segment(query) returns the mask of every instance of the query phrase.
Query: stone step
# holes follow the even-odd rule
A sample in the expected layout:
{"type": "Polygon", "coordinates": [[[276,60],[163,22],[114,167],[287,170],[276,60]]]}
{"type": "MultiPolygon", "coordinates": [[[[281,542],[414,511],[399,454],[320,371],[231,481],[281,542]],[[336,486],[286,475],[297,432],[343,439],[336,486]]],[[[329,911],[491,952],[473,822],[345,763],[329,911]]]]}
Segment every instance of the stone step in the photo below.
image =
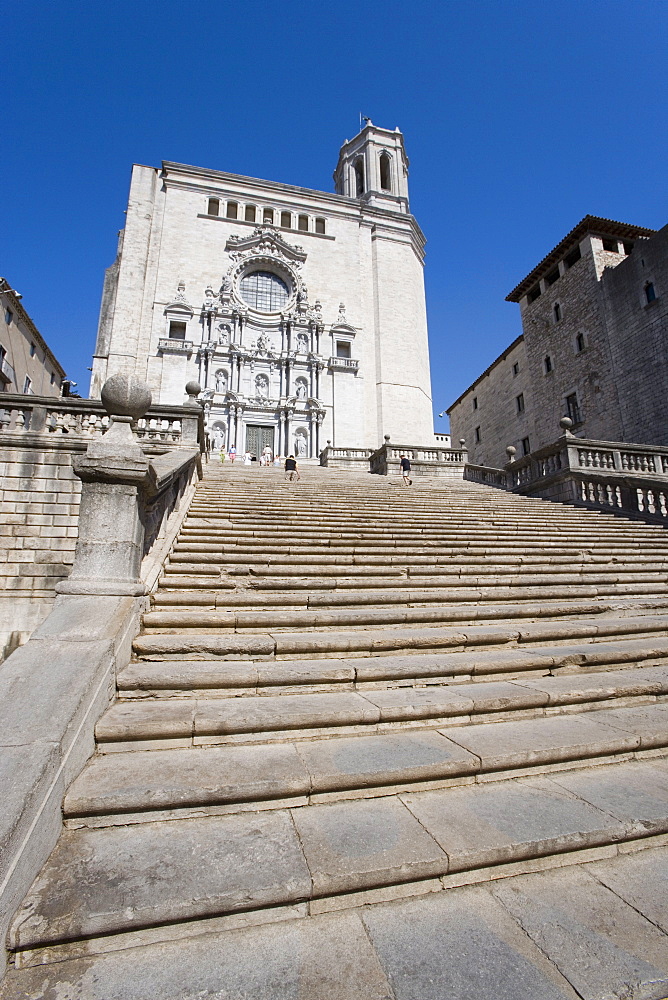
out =
{"type": "Polygon", "coordinates": [[[314,804],[304,807],[89,829],[65,830],[13,921],[9,941],[24,963],[41,960],[38,949],[83,941],[90,951],[91,939],[241,912],[253,912],[397,885],[409,885],[466,874],[466,881],[487,880],[489,868],[544,859],[543,867],[563,864],[565,854],[646,841],[668,832],[668,765],[663,760],[638,760],[555,774],[405,793],[372,799],[314,804]]]}
{"type": "MultiPolygon", "coordinates": [[[[123,948],[122,936],[49,949],[56,962],[9,970],[0,1000],[78,996],[90,1000],[179,1000],[217,997],[260,1000],[389,1000],[430,1000],[475,998],[561,1000],[668,997],[668,972],[665,873],[668,862],[668,849],[655,846],[656,837],[583,852],[570,852],[542,861],[514,863],[488,870],[487,884],[467,885],[467,873],[447,875],[404,890],[422,895],[405,899],[399,886],[363,893],[355,910],[351,896],[298,904],[282,914],[286,918],[277,924],[270,909],[263,926],[244,926],[244,914],[132,934],[134,947],[123,948]],[[553,870],[540,871],[547,863],[560,865],[553,870]],[[332,912],[342,900],[349,908],[332,912]]],[[[43,960],[44,951],[18,955],[20,961],[43,960]]]]}
{"type": "MultiPolygon", "coordinates": [[[[277,689],[284,691],[309,691],[386,686],[413,684],[454,683],[502,677],[514,678],[528,676],[569,676],[583,670],[591,679],[590,669],[610,671],[617,667],[663,663],[668,656],[668,637],[655,636],[641,639],[612,639],[524,649],[494,650],[474,650],[461,653],[417,654],[406,656],[378,656],[369,658],[262,661],[192,660],[141,660],[130,664],[118,674],[118,690],[122,698],[197,693],[228,695],[275,693],[277,689]]],[[[604,677],[608,681],[617,683],[617,677],[604,677]]]]}
{"type": "MultiPolygon", "coordinates": [[[[382,607],[350,608],[292,610],[281,608],[276,609],[232,610],[155,610],[143,615],[144,634],[167,634],[196,632],[200,634],[219,634],[229,631],[251,630],[257,632],[272,630],[290,631],[296,628],[314,629],[379,627],[387,625],[421,625],[453,621],[452,608],[442,606],[398,607],[382,607]]],[[[617,592],[624,592],[624,588],[617,587],[617,592]]],[[[668,616],[664,624],[668,627],[668,616]]]]}
{"type": "MultiPolygon", "coordinates": [[[[648,700],[664,697],[668,690],[665,665],[630,670],[631,677],[613,670],[610,677],[595,677],[591,684],[581,677],[522,679],[515,681],[481,681],[471,684],[453,684],[346,691],[217,698],[137,699],[117,702],[101,717],[96,728],[96,740],[106,750],[129,746],[137,741],[180,741],[180,745],[208,746],[237,741],[280,741],[286,738],[303,738],[320,731],[329,735],[342,732],[372,733],[405,724],[423,727],[477,725],[495,716],[541,717],[569,705],[569,711],[582,711],[616,697],[648,700]]],[[[668,723],[668,705],[658,717],[668,723]]]]}
{"type": "MultiPolygon", "coordinates": [[[[495,608],[495,615],[506,624],[468,624],[469,619],[492,617],[491,609],[483,607],[471,608],[458,627],[425,627],[363,628],[337,632],[331,630],[294,632],[278,630],[269,634],[202,633],[176,634],[142,634],[134,641],[133,648],[138,656],[173,658],[222,656],[227,658],[290,659],[296,654],[305,654],[314,658],[334,657],[338,654],[372,656],[401,652],[460,651],[481,646],[489,648],[558,641],[571,642],[589,638],[647,636],[665,633],[668,617],[660,615],[606,617],[606,605],[580,605],[575,614],[597,616],[572,620],[568,617],[573,608],[566,605],[560,610],[553,607],[515,606],[514,617],[529,619],[549,614],[551,621],[508,621],[503,606],[495,608]]],[[[464,609],[452,608],[452,613],[464,609]]]]}
{"type": "MultiPolygon", "coordinates": [[[[401,790],[512,779],[519,775],[553,772],[640,754],[668,754],[668,703],[662,702],[586,711],[588,697],[600,707],[616,696],[668,690],[667,667],[593,675],[572,686],[571,698],[578,698],[579,713],[515,719],[509,711],[508,721],[489,722],[482,705],[502,704],[504,693],[481,692],[479,725],[454,727],[442,719],[441,728],[387,728],[371,733],[310,738],[299,730],[284,741],[235,746],[192,743],[175,749],[154,749],[149,753],[130,750],[96,755],[69,788],[64,805],[64,817],[100,826],[123,822],[150,822],[167,811],[184,816],[183,810],[225,808],[226,813],[246,809],[249,802],[276,809],[290,799],[292,805],[309,805],[345,794],[346,799],[396,793],[401,790]]],[[[556,705],[567,690],[563,683],[558,691],[550,691],[556,705]]],[[[484,685],[480,688],[510,688],[506,685],[484,685]]],[[[546,682],[536,690],[550,690],[546,682]]],[[[506,690],[506,702],[513,696],[506,690]]]]}

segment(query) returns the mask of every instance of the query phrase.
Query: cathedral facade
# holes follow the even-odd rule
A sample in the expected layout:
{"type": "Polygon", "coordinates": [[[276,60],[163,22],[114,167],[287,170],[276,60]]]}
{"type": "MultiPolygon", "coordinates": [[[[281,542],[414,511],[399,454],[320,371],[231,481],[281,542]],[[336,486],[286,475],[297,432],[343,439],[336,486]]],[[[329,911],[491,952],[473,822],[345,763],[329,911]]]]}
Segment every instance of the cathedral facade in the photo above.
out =
{"type": "Polygon", "coordinates": [[[343,145],[334,175],[335,194],[168,162],[160,168],[133,166],[126,225],[120,236],[118,257],[106,275],[90,393],[97,398],[104,380],[114,373],[135,374],[149,382],[155,402],[182,403],[186,381],[200,383],[213,447],[260,453],[267,445],[276,454],[315,458],[329,441],[334,447],[377,448],[386,434],[396,441],[430,444],[434,441],[423,273],[424,238],[408,207],[408,166],[402,134],[367,124],[358,135],[343,145]]]}

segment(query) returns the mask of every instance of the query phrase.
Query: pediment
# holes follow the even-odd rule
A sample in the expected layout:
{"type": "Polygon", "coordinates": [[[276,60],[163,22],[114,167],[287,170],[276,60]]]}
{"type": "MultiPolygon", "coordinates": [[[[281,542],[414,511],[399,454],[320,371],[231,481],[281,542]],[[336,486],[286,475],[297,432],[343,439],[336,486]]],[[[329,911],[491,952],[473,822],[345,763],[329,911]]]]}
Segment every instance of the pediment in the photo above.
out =
{"type": "Polygon", "coordinates": [[[250,236],[229,236],[225,248],[233,259],[240,259],[252,256],[277,257],[298,265],[306,260],[307,255],[301,246],[289,244],[272,226],[258,226],[250,236]]]}

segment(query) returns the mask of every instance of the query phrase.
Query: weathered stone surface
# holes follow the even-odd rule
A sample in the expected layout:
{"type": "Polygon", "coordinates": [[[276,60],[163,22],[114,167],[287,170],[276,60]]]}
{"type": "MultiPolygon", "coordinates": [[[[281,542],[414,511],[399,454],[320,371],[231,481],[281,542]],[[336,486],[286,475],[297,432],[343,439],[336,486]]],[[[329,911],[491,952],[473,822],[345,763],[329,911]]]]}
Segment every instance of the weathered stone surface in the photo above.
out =
{"type": "Polygon", "coordinates": [[[274,640],[270,637],[259,635],[238,636],[233,634],[220,636],[206,634],[170,635],[155,634],[139,636],[135,641],[134,648],[138,654],[187,654],[191,653],[216,655],[269,656],[274,652],[274,640]]]}
{"type": "Polygon", "coordinates": [[[118,702],[111,707],[100,720],[96,727],[96,738],[101,742],[191,737],[194,732],[194,718],[197,702],[185,699],[176,699],[172,701],[142,701],[118,702]]]}
{"type": "Polygon", "coordinates": [[[664,934],[668,934],[668,852],[664,847],[623,855],[610,861],[595,862],[586,866],[586,871],[599,882],[608,887],[618,896],[662,930],[664,934]]]}
{"type": "MultiPolygon", "coordinates": [[[[543,763],[605,755],[635,749],[640,741],[632,734],[597,721],[600,713],[596,713],[597,718],[578,716],[564,716],[479,725],[464,729],[448,730],[445,734],[481,759],[484,769],[491,770],[524,767],[543,763]]],[[[605,712],[606,722],[610,714],[605,712]]]]}
{"type": "Polygon", "coordinates": [[[432,877],[447,872],[447,856],[396,797],[323,805],[293,811],[293,817],[311,873],[314,895],[325,895],[432,877]]]}
{"type": "Polygon", "coordinates": [[[92,830],[65,831],[17,915],[12,932],[12,944],[23,947],[39,942],[71,940],[87,936],[297,901],[310,896],[311,881],[295,831],[287,811],[267,812],[92,830]]]}
{"type": "Polygon", "coordinates": [[[379,708],[381,721],[388,721],[421,718],[437,719],[446,716],[468,715],[473,709],[473,699],[469,689],[465,693],[456,686],[435,686],[421,689],[401,688],[384,691],[365,691],[364,698],[379,708]]]}
{"type": "Polygon", "coordinates": [[[179,661],[168,660],[158,662],[142,661],[131,663],[119,673],[118,684],[121,690],[143,690],[178,689],[189,690],[200,688],[255,687],[258,681],[258,669],[254,663],[242,661],[208,660],[187,660],[179,661]]]}
{"type": "Polygon", "coordinates": [[[645,694],[658,694],[668,690],[668,667],[659,666],[642,668],[626,672],[618,670],[585,674],[584,676],[562,675],[548,677],[538,680],[528,679],[521,682],[526,687],[542,691],[548,696],[550,704],[573,704],[579,702],[645,694]]]}
{"type": "Polygon", "coordinates": [[[558,872],[548,872],[497,883],[492,890],[523,929],[582,997],[598,1000],[619,997],[643,997],[649,1000],[661,1000],[668,992],[668,942],[664,934],[614,893],[581,870],[565,869],[558,872]]]}
{"type": "Polygon", "coordinates": [[[289,695],[285,696],[199,701],[195,713],[195,735],[206,735],[235,732],[254,732],[323,726],[350,725],[377,722],[380,712],[359,695],[352,693],[330,694],[325,693],[314,695],[289,695]]]}
{"type": "Polygon", "coordinates": [[[651,706],[632,708],[622,708],[605,713],[610,726],[611,725],[636,736],[642,749],[666,746],[668,730],[668,704],[649,705],[651,706]]]}
{"type": "Polygon", "coordinates": [[[401,795],[402,800],[447,853],[449,860],[449,871],[458,871],[583,848],[619,839],[625,831],[626,825],[567,791],[547,778],[525,778],[517,780],[401,795]]]}
{"type": "Polygon", "coordinates": [[[668,765],[664,762],[643,761],[623,763],[601,769],[559,773],[552,776],[554,782],[574,794],[629,825],[634,835],[640,836],[668,831],[668,765]]]}
{"type": "Polygon", "coordinates": [[[296,750],[311,775],[312,791],[318,792],[350,788],[364,788],[396,783],[424,781],[474,773],[478,767],[477,759],[444,736],[430,732],[401,732],[393,734],[378,734],[368,737],[342,738],[299,743],[296,750]]]}
{"type": "Polygon", "coordinates": [[[265,746],[211,748],[206,751],[193,749],[152,751],[149,756],[134,752],[100,756],[91,761],[69,789],[64,804],[65,816],[80,816],[184,807],[190,805],[207,805],[251,801],[308,794],[310,784],[308,772],[292,745],[278,744],[265,746]]]}
{"type": "Polygon", "coordinates": [[[576,1000],[577,995],[557,970],[541,953],[487,890],[474,888],[427,896],[414,901],[379,905],[364,909],[362,917],[397,1000],[488,1000],[576,1000]]]}

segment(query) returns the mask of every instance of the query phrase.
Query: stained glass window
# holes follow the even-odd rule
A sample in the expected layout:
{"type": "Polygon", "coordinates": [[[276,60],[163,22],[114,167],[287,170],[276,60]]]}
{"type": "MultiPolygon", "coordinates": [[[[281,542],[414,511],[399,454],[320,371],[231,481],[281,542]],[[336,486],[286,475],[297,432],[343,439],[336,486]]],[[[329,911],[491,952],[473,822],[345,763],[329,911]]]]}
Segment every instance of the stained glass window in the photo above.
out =
{"type": "Polygon", "coordinates": [[[249,306],[263,312],[273,312],[280,311],[287,302],[290,294],[287,284],[274,273],[263,271],[256,271],[246,275],[241,279],[240,288],[242,298],[249,306]]]}

